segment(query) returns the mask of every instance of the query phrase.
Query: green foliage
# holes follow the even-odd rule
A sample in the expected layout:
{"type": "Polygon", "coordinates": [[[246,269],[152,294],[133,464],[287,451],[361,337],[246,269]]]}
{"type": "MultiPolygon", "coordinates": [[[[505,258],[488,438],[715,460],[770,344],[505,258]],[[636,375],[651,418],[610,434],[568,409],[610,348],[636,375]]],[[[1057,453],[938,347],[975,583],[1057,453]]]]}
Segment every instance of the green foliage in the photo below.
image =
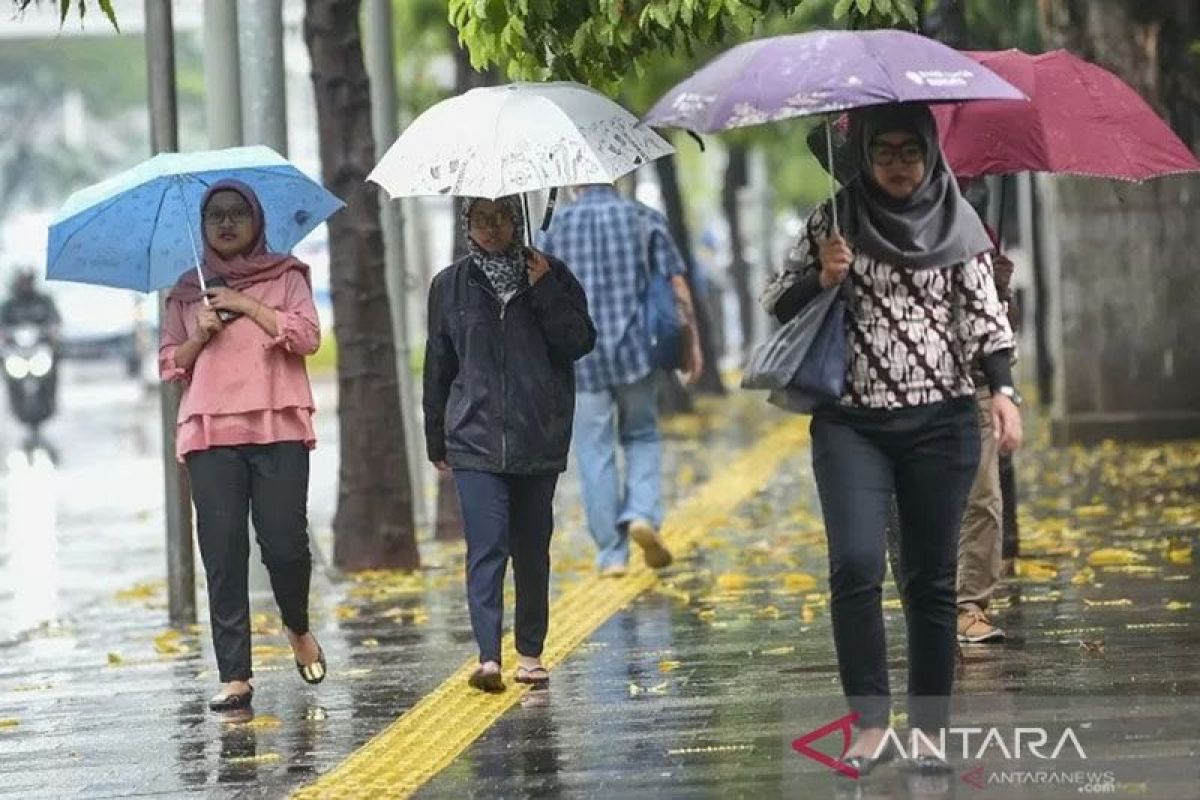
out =
{"type": "MultiPolygon", "coordinates": [[[[89,7],[88,0],[57,0],[60,17],[60,24],[65,24],[73,4],[77,8],[81,26],[84,21],[89,7]]],[[[114,29],[120,32],[119,26],[112,0],[97,0],[97,4],[100,9],[114,29]]],[[[12,0],[17,12],[22,12],[32,5],[40,5],[41,0],[12,0]]]]}
{"type": "MultiPolygon", "coordinates": [[[[648,76],[651,62],[661,63],[663,56],[685,56],[693,64],[698,51],[744,39],[760,31],[768,20],[786,18],[817,0],[574,0],[570,3],[553,0],[449,0],[449,20],[470,52],[472,63],[479,70],[495,63],[511,78],[523,80],[572,79],[611,91],[617,88],[625,75],[648,76]]],[[[896,23],[917,18],[911,0],[839,0],[852,24],[867,19],[896,23]]]]}

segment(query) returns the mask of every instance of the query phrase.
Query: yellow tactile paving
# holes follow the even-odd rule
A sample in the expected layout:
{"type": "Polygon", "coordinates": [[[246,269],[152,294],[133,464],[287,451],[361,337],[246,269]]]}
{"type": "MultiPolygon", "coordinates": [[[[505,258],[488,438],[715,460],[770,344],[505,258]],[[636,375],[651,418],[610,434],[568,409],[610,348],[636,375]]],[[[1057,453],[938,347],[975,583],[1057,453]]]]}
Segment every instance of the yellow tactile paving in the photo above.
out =
{"type": "MultiPolygon", "coordinates": [[[[467,675],[477,665],[473,658],[401,717],[343,761],[337,768],[293,795],[300,800],[350,798],[409,797],[462,753],[529,690],[508,681],[509,690],[495,696],[476,692],[466,686],[467,675]]],[[[663,534],[674,550],[684,552],[709,531],[720,526],[739,505],[765,486],[785,458],[807,441],[807,419],[796,417],[771,431],[675,508],[665,520],[663,534]]],[[[624,579],[585,579],[558,598],[550,609],[551,628],[542,659],[553,669],[610,617],[656,583],[657,576],[638,561],[624,579]]],[[[503,663],[517,662],[512,634],[504,638],[503,663]]]]}

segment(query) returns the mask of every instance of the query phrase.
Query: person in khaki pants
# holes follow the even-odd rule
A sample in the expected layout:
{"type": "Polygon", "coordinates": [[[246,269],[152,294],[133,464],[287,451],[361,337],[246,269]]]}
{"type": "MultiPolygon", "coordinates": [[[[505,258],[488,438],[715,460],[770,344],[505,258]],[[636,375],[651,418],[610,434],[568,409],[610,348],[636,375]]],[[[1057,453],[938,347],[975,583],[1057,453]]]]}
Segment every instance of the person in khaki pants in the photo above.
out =
{"type": "MultiPolygon", "coordinates": [[[[977,385],[984,387],[977,392],[979,422],[981,434],[981,455],[979,467],[970,492],[960,531],[958,565],[958,604],[957,633],[960,642],[976,644],[1003,641],[1004,631],[992,623],[986,611],[1002,575],[1003,499],[1000,475],[1000,450],[992,425],[992,395],[982,377],[976,377],[977,385]]],[[[1002,301],[1009,302],[1013,262],[1003,255],[996,255],[993,264],[997,291],[1002,301]]],[[[1010,398],[1019,403],[1019,396],[1014,391],[1010,398]]]]}

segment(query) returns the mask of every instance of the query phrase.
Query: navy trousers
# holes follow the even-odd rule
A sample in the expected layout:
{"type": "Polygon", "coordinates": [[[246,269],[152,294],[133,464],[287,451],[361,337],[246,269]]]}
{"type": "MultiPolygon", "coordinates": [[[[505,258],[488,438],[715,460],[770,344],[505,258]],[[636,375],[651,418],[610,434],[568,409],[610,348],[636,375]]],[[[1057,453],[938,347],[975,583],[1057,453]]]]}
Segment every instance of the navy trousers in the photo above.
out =
{"type": "Polygon", "coordinates": [[[548,600],[550,565],[549,549],[553,526],[553,501],[558,475],[509,475],[456,469],[454,474],[463,516],[467,546],[466,580],[470,618],[480,654],[480,662],[500,660],[503,612],[503,588],[508,559],[512,559],[516,589],[515,632],[517,651],[523,656],[536,657],[541,656],[548,627],[548,600]]]}

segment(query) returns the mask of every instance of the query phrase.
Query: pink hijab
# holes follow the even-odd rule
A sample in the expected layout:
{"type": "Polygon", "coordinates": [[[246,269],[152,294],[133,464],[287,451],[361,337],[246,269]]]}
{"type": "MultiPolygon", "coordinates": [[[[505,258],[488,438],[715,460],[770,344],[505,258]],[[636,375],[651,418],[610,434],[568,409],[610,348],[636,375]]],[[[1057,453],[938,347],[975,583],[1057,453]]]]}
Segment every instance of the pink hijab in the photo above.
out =
{"type": "MultiPolygon", "coordinates": [[[[269,252],[267,246],[264,212],[256,193],[245,183],[230,178],[213,184],[206,193],[201,204],[201,216],[214,194],[221,191],[233,191],[242,196],[250,207],[255,234],[254,241],[244,252],[229,259],[222,258],[209,244],[205,237],[202,268],[206,280],[217,277],[223,278],[229,288],[240,291],[254,284],[275,279],[294,269],[299,271],[311,286],[309,267],[291,255],[269,252]]],[[[169,297],[184,303],[196,302],[203,297],[198,276],[193,268],[183,275],[172,290],[169,297]]]]}

